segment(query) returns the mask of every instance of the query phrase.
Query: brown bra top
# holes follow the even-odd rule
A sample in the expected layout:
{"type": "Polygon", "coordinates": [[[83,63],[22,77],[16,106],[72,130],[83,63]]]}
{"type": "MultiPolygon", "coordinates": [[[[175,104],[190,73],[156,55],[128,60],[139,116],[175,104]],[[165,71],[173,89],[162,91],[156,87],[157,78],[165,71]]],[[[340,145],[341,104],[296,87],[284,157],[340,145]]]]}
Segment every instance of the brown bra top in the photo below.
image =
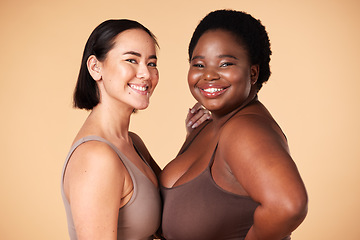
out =
{"type": "Polygon", "coordinates": [[[162,229],[164,236],[167,240],[211,240],[240,239],[244,239],[248,231],[253,224],[253,215],[258,203],[254,202],[250,197],[238,195],[224,190],[216,184],[211,175],[211,168],[214,157],[214,153],[207,167],[199,176],[184,184],[171,188],[160,187],[164,203],[163,208],[163,212],[162,229]]]}
{"type": "MultiPolygon", "coordinates": [[[[170,188],[160,186],[163,202],[162,230],[164,237],[168,240],[243,240],[253,224],[253,218],[255,209],[260,205],[249,197],[232,193],[221,188],[214,180],[211,173],[211,169],[217,148],[216,146],[208,165],[204,171],[197,177],[181,185],[170,188]]],[[[205,128],[207,124],[205,124],[196,135],[184,149],[180,153],[184,152],[200,132],[205,128]]],[[[289,240],[290,236],[283,239],[289,240]]]]}

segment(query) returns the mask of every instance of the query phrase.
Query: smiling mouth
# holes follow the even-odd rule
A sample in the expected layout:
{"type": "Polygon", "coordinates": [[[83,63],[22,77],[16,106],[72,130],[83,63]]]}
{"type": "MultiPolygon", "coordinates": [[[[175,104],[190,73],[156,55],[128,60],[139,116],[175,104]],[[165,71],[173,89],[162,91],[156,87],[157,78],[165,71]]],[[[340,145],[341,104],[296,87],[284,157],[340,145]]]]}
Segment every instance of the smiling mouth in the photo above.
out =
{"type": "Polygon", "coordinates": [[[215,98],[221,95],[225,92],[226,92],[227,88],[228,87],[217,88],[219,87],[209,87],[207,88],[199,88],[201,92],[205,97],[210,98],[215,98]]]}
{"type": "Polygon", "coordinates": [[[226,88],[208,88],[206,89],[202,89],[204,92],[211,93],[219,92],[224,90],[226,88]]]}
{"type": "Polygon", "coordinates": [[[144,95],[148,93],[149,86],[145,85],[146,86],[142,86],[134,84],[128,84],[129,87],[136,92],[144,95]]]}

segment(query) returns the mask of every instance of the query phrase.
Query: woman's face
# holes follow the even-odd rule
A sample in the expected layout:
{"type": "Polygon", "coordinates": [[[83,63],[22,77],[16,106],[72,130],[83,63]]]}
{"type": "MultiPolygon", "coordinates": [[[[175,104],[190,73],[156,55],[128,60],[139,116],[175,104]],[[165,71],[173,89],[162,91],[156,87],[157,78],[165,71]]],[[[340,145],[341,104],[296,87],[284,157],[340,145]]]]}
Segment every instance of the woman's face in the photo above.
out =
{"type": "Polygon", "coordinates": [[[145,109],[149,104],[149,99],[155,88],[158,82],[159,74],[158,76],[155,42],[149,34],[140,29],[130,29],[119,34],[115,39],[115,45],[108,53],[105,60],[100,63],[101,75],[102,79],[98,82],[101,95],[101,103],[110,102],[125,105],[132,109],[145,109]]]}
{"type": "Polygon", "coordinates": [[[188,74],[188,82],[191,93],[203,106],[214,113],[226,114],[232,111],[236,108],[240,106],[248,99],[250,91],[256,80],[252,81],[251,75],[257,76],[258,66],[251,66],[247,52],[231,32],[223,30],[211,30],[204,33],[200,38],[194,49],[188,74]]]}

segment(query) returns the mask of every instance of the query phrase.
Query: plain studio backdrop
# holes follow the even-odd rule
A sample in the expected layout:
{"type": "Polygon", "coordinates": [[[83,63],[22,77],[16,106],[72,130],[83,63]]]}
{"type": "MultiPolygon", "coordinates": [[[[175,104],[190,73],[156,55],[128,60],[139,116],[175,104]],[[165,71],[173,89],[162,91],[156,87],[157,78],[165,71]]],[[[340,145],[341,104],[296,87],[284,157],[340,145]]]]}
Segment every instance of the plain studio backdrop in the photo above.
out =
{"type": "Polygon", "coordinates": [[[56,240],[68,239],[65,213],[60,193],[60,178],[62,166],[73,139],[89,112],[72,108],[72,96],[85,43],[92,30],[103,21],[109,19],[127,18],[137,20],[149,28],[157,37],[160,43],[159,60],[160,81],[147,110],[139,112],[132,117],[131,130],[137,132],[143,139],[156,161],[163,167],[176,155],[185,137],[184,120],[188,109],[195,103],[187,87],[187,47],[194,28],[207,13],[213,10],[227,8],[246,11],[262,21],[269,33],[273,52],[271,64],[272,75],[260,92],[259,98],[269,109],[287,135],[292,155],[301,173],[309,194],[309,212],[305,221],[293,234],[293,240],[337,239],[360,240],[359,216],[360,176],[360,136],[359,92],[360,34],[360,4],[355,0],[307,0],[303,1],[283,0],[263,1],[249,0],[217,1],[209,0],[187,1],[133,1],[113,0],[94,1],[2,0],[0,4],[0,106],[1,112],[0,137],[0,239],[9,240],[19,239],[56,240]]]}

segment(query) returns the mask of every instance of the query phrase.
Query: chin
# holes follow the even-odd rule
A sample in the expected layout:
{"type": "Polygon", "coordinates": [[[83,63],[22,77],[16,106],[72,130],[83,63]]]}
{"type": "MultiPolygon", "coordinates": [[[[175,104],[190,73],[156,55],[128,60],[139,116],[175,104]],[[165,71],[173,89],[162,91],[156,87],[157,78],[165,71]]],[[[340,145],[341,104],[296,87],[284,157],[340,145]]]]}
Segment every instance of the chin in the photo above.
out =
{"type": "Polygon", "coordinates": [[[146,104],[139,106],[135,107],[136,110],[142,110],[146,109],[149,105],[150,104],[146,104]]]}
{"type": "Polygon", "coordinates": [[[205,103],[207,102],[202,103],[200,102],[207,110],[212,111],[220,110],[224,107],[222,105],[211,103],[205,103]]]}

